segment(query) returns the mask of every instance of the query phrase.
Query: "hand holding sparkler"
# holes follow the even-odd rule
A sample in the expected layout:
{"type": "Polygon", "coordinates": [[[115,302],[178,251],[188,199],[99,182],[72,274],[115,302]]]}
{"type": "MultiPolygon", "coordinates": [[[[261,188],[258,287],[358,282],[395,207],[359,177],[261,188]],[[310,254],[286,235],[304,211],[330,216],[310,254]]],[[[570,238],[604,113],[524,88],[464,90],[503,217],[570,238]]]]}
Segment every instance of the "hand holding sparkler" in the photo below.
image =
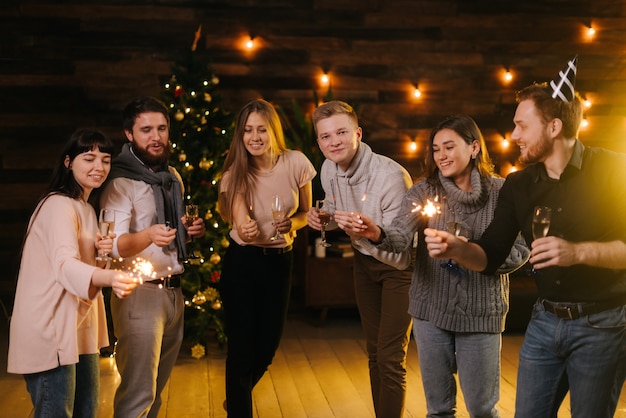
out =
{"type": "Polygon", "coordinates": [[[365,237],[369,239],[378,238],[380,234],[380,228],[367,216],[359,212],[335,211],[334,218],[339,228],[346,232],[349,236],[356,236],[354,235],[365,237]]]}
{"type": "Polygon", "coordinates": [[[129,296],[140,283],[140,281],[133,277],[129,274],[125,272],[114,270],[110,270],[113,274],[112,273],[111,281],[110,285],[114,294],[120,299],[127,298],[125,297],[129,296]]]}
{"type": "Polygon", "coordinates": [[[91,286],[90,285],[89,296],[93,299],[102,287],[111,287],[115,295],[120,299],[128,296],[136,288],[140,281],[127,272],[109,269],[95,269],[92,275],[91,286]]]}

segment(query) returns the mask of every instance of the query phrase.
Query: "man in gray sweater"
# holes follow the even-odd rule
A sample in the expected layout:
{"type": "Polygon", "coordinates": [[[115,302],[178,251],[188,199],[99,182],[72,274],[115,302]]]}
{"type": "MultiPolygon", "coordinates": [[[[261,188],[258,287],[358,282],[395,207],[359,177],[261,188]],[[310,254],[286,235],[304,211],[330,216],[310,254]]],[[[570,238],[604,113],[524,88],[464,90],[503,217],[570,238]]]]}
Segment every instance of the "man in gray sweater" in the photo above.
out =
{"type": "MultiPolygon", "coordinates": [[[[412,320],[408,312],[408,293],[413,268],[411,248],[401,253],[394,253],[378,249],[368,240],[346,230],[354,248],[354,274],[356,299],[367,343],[371,385],[374,406],[377,418],[401,418],[404,410],[406,383],[406,357],[412,320]]],[[[374,153],[368,145],[362,142],[362,130],[358,123],[358,118],[352,107],[341,101],[331,101],[318,107],[313,114],[313,122],[316,130],[318,144],[326,159],[321,168],[321,181],[325,194],[324,206],[333,216],[333,226],[342,227],[353,212],[363,213],[381,225],[390,224],[398,212],[402,199],[412,182],[408,172],[396,162],[384,156],[374,153]]],[[[308,214],[308,224],[319,231],[321,227],[318,211],[310,210],[308,214]]]]}

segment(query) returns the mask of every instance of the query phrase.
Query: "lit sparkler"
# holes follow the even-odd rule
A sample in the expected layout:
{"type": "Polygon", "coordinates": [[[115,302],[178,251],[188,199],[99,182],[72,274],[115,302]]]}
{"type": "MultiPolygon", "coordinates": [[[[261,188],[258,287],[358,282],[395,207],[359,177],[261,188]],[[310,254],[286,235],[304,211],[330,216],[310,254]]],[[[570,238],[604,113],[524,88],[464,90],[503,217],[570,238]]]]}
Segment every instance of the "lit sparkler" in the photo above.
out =
{"type": "MultiPolygon", "coordinates": [[[[142,284],[146,281],[150,281],[156,279],[156,272],[154,271],[154,267],[151,262],[140,257],[137,257],[128,264],[120,268],[115,269],[117,270],[124,271],[136,281],[142,284]]],[[[121,258],[117,261],[121,262],[123,260],[121,258]]]]}
{"type": "Polygon", "coordinates": [[[411,212],[420,212],[420,214],[429,218],[430,218],[437,214],[441,214],[441,207],[438,201],[438,196],[436,196],[433,201],[428,198],[424,207],[414,202],[413,204],[414,208],[411,212]]]}

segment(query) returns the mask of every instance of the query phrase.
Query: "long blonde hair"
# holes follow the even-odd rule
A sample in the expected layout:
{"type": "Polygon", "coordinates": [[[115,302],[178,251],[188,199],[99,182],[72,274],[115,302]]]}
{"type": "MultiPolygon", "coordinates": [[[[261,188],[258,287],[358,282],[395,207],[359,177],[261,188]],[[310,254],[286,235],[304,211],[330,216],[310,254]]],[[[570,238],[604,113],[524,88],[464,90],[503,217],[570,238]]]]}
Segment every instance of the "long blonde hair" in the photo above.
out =
{"type": "Polygon", "coordinates": [[[233,137],[224,164],[222,173],[229,173],[228,189],[219,193],[218,202],[218,210],[222,218],[231,224],[233,223],[233,205],[238,193],[243,193],[246,200],[250,200],[253,192],[257,173],[257,168],[251,163],[252,157],[246,149],[243,141],[245,126],[250,115],[255,112],[264,119],[267,125],[267,130],[270,140],[270,153],[271,161],[276,161],[280,154],[287,150],[282,127],[279,116],[272,104],[262,99],[256,99],[245,105],[240,111],[237,118],[233,137]]]}

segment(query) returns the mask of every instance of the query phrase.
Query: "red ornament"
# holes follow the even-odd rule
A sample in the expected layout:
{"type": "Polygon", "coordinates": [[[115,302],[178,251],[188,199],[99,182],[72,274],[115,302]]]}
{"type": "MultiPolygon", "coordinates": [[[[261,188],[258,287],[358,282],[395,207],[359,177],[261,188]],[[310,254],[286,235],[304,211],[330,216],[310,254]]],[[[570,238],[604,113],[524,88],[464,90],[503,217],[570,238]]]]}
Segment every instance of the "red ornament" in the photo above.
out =
{"type": "Polygon", "coordinates": [[[181,86],[177,85],[175,88],[174,93],[174,97],[177,98],[178,98],[184,94],[184,90],[181,86]]]}

